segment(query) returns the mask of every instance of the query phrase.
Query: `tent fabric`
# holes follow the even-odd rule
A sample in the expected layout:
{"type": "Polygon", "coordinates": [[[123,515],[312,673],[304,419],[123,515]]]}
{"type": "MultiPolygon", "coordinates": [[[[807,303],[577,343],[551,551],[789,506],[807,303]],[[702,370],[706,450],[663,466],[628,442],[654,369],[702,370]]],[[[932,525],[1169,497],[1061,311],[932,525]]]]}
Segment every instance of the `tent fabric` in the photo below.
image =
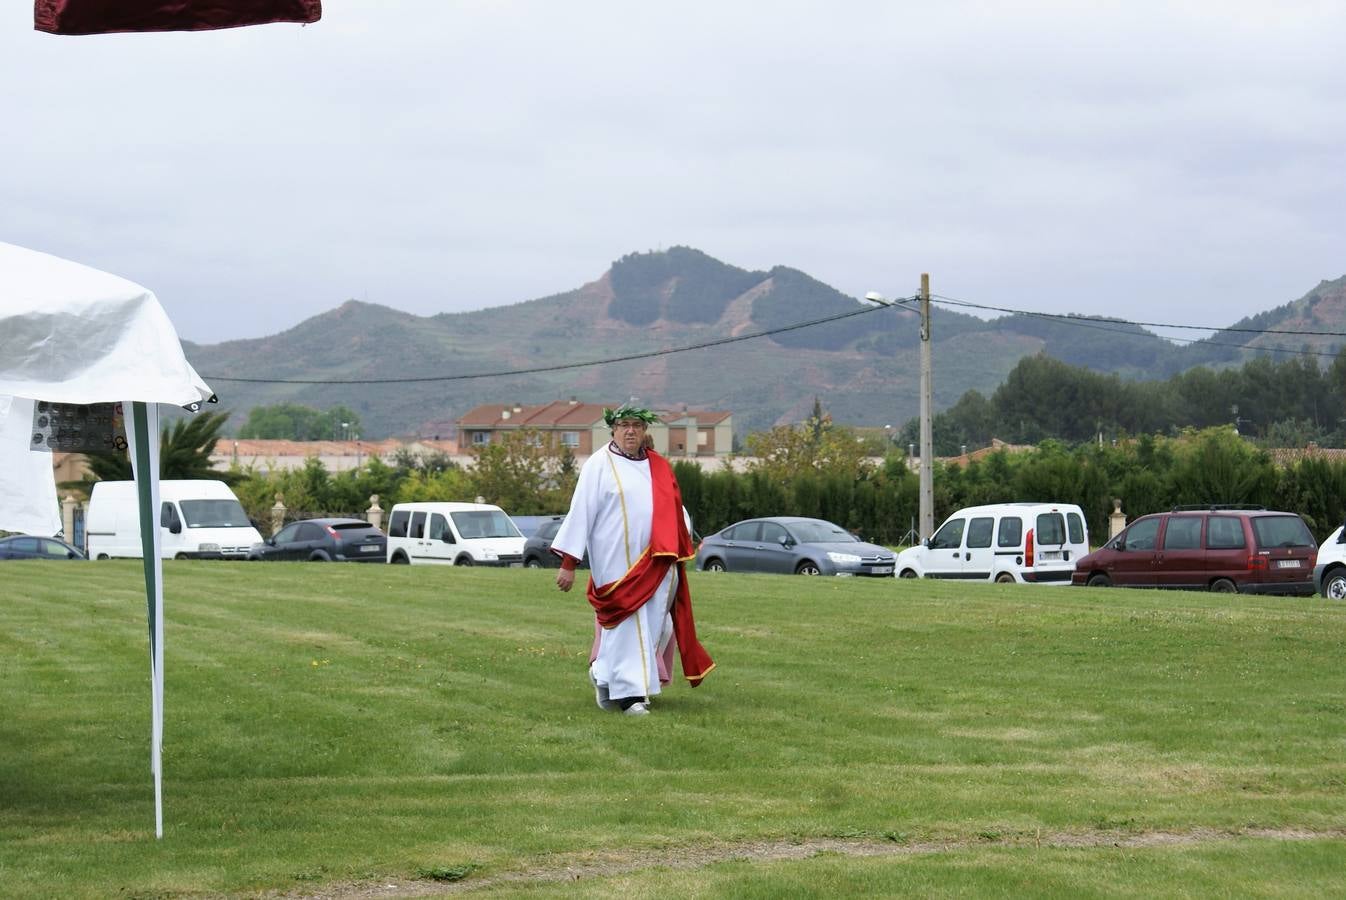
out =
{"type": "Polygon", "coordinates": [[[0,499],[0,529],[38,535],[55,535],[62,527],[53,472],[52,454],[48,452],[33,452],[30,447],[34,400],[27,398],[17,398],[0,395],[0,499]]]}
{"type": "Polygon", "coordinates": [[[21,486],[4,483],[4,502],[0,504],[0,529],[20,520],[12,510],[31,507],[40,526],[43,505],[54,515],[57,511],[51,455],[30,450],[32,403],[39,400],[79,404],[121,402],[129,414],[127,430],[140,505],[141,535],[150,642],[151,706],[151,771],[154,782],[156,837],[162,837],[163,599],[158,518],[158,403],[195,407],[214,395],[187,361],[175,331],[153,293],[135,283],[69,261],[0,242],[0,404],[6,412],[0,423],[0,467],[19,452],[40,459],[43,471],[21,486]]]}
{"type": "Polygon", "coordinates": [[[180,0],[34,0],[34,24],[36,30],[60,35],[83,35],[122,32],[147,32],[211,30],[281,22],[314,23],[321,17],[321,0],[180,0]]]}
{"type": "Polygon", "coordinates": [[[56,257],[0,242],[0,394],[63,403],[88,403],[130,400],[186,406],[209,399],[210,389],[186,360],[177,334],[153,292],[128,280],[56,257]]]}

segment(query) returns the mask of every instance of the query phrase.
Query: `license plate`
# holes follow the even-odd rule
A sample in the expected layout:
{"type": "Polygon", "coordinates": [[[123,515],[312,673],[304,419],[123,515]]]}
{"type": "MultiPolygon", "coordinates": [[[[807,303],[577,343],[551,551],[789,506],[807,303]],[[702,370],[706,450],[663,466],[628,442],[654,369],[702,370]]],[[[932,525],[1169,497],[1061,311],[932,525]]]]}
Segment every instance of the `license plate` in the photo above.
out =
{"type": "Polygon", "coordinates": [[[881,566],[879,567],[874,567],[870,570],[872,574],[881,575],[891,575],[893,571],[893,566],[881,566]]]}
{"type": "Polygon", "coordinates": [[[1039,558],[1046,560],[1062,560],[1062,551],[1043,551],[1038,553],[1039,558]]]}
{"type": "Polygon", "coordinates": [[[1276,563],[1277,568],[1299,568],[1300,564],[1299,560],[1293,559],[1287,559],[1283,560],[1277,560],[1276,563]]]}
{"type": "Polygon", "coordinates": [[[367,553],[378,552],[380,549],[378,545],[361,545],[359,549],[363,553],[367,553]]]}

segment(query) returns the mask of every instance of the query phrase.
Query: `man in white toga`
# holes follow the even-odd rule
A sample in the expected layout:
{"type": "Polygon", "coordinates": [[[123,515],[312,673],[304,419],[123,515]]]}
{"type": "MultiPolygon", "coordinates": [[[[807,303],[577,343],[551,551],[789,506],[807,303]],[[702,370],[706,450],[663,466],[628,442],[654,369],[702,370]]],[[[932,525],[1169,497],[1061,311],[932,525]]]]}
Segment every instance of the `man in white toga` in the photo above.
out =
{"type": "Polygon", "coordinates": [[[588,550],[590,574],[587,594],[601,628],[590,673],[599,706],[637,716],[649,713],[649,698],[661,691],[657,659],[661,633],[669,617],[685,677],[696,687],[715,665],[697,640],[683,565],[694,553],[677,483],[668,461],[644,445],[654,412],[627,403],[615,410],[604,409],[605,421],[612,430],[613,441],[589,457],[581,470],[569,511],[551,546],[562,559],[556,586],[565,593],[573,587],[576,566],[588,550]]]}

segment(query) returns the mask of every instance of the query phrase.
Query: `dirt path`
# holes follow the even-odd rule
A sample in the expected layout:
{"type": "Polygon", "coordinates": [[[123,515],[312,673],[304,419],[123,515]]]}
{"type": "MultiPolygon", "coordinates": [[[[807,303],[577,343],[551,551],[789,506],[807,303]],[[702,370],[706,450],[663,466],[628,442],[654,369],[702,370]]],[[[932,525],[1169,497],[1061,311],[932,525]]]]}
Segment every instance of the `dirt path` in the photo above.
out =
{"type": "Polygon", "coordinates": [[[822,853],[856,857],[898,857],[952,852],[972,847],[1135,848],[1213,844],[1240,838],[1279,841],[1346,838],[1346,830],[1252,829],[1233,831],[1199,829],[1177,832],[1112,832],[1019,834],[988,838],[901,843],[888,840],[824,838],[695,846],[633,852],[629,851],[557,857],[553,864],[520,870],[447,882],[428,880],[387,880],[330,884],[317,891],[290,892],[265,895],[273,900],[354,900],[358,898],[400,898],[449,896],[514,884],[566,882],[634,873],[651,868],[687,870],[733,860],[766,861],[800,860],[822,853]]]}

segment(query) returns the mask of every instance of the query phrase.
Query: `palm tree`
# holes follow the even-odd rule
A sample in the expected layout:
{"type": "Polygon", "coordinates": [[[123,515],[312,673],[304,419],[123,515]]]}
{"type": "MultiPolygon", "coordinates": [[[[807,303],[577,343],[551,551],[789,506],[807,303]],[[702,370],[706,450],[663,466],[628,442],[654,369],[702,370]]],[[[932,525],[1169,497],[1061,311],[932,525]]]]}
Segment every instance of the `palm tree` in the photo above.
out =
{"type": "MultiPolygon", "coordinates": [[[[161,433],[160,456],[160,477],[179,479],[210,479],[231,481],[230,474],[214,469],[210,458],[220,437],[219,433],[230,413],[201,412],[189,418],[180,419],[171,426],[165,426],[161,433]]],[[[134,476],[129,456],[123,453],[89,454],[89,468],[95,480],[129,480],[134,476]]]]}

